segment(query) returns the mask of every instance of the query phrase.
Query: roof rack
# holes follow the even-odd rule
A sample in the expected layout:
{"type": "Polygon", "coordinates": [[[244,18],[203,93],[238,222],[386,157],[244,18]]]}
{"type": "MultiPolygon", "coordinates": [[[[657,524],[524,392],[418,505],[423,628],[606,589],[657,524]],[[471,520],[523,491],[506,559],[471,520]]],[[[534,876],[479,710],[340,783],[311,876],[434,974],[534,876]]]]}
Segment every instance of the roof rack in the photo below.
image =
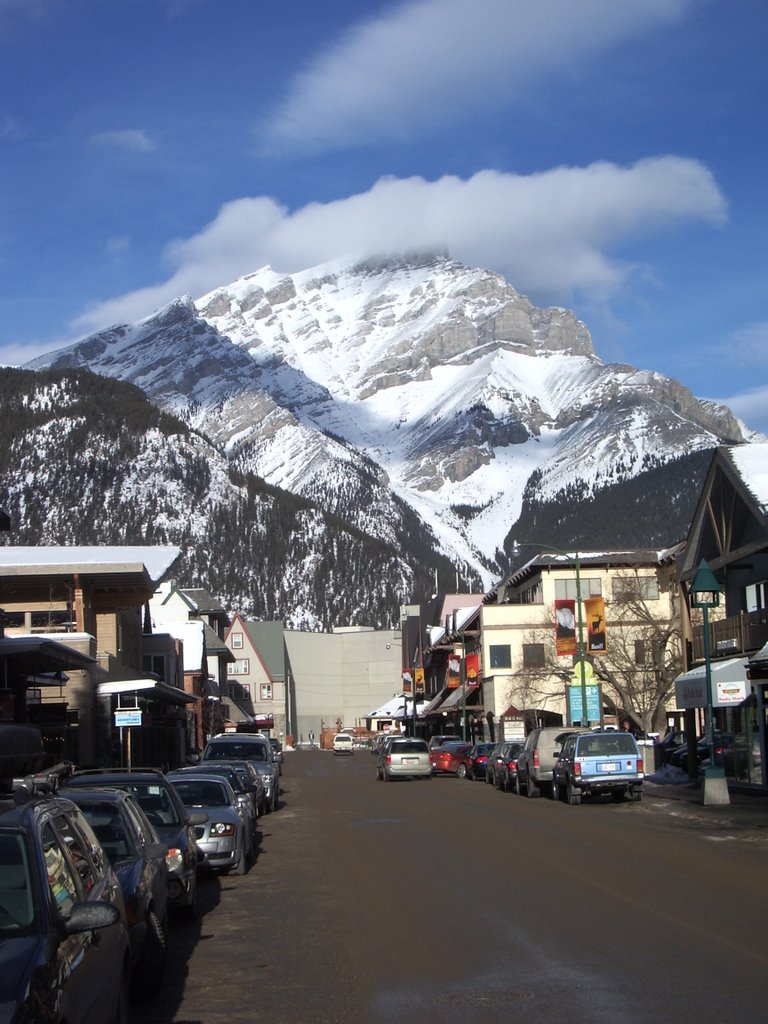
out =
{"type": "Polygon", "coordinates": [[[53,795],[57,792],[61,780],[71,775],[73,767],[70,762],[62,762],[43,771],[12,779],[12,786],[13,799],[18,804],[26,802],[35,796],[46,795],[53,795]]]}

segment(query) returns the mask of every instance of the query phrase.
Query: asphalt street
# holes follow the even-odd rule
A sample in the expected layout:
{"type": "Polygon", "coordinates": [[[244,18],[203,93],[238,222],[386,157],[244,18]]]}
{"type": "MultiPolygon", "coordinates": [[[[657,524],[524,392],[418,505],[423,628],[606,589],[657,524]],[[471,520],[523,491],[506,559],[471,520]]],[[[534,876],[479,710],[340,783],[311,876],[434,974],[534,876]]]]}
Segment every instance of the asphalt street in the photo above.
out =
{"type": "Polygon", "coordinates": [[[768,801],[737,797],[729,807],[704,807],[692,787],[649,787],[642,803],[567,805],[504,794],[482,783],[441,776],[429,781],[376,782],[373,757],[366,751],[345,756],[317,750],[287,752],[279,810],[263,819],[259,859],[244,877],[201,878],[199,922],[171,925],[167,980],[159,999],[134,1008],[131,1024],[234,1024],[294,1020],[307,1024],[368,1024],[525,1021],[531,1024],[724,1024],[766,1020],[768,801]]]}

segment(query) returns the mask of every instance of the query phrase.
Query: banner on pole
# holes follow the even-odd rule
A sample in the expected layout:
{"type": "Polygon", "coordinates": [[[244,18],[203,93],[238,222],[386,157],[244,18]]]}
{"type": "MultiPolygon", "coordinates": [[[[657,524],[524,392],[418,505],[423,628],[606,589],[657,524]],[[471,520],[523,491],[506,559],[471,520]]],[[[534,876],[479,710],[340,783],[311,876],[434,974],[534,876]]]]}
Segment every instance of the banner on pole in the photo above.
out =
{"type": "Polygon", "coordinates": [[[472,687],[479,685],[479,654],[468,654],[465,659],[465,675],[466,685],[472,687]]]}
{"type": "Polygon", "coordinates": [[[555,617],[556,651],[557,656],[573,655],[577,653],[575,601],[571,599],[556,599],[555,604],[555,617]]]}
{"type": "Polygon", "coordinates": [[[595,597],[585,600],[585,609],[587,621],[587,643],[586,648],[588,654],[606,654],[607,648],[605,614],[605,606],[603,597],[595,597]]]}

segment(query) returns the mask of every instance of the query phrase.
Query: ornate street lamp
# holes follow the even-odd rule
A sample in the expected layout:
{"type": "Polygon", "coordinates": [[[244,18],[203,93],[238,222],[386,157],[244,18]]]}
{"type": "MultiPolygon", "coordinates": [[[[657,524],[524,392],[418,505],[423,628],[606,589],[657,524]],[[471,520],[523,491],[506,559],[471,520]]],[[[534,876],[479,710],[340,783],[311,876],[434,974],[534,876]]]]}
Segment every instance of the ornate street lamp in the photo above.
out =
{"type": "Polygon", "coordinates": [[[728,804],[730,800],[723,768],[715,765],[714,721],[709,623],[709,609],[719,606],[722,589],[708,563],[702,558],[689,588],[689,601],[691,608],[701,609],[703,614],[703,629],[706,693],[706,736],[708,751],[708,766],[704,772],[704,804],[728,804]]]}

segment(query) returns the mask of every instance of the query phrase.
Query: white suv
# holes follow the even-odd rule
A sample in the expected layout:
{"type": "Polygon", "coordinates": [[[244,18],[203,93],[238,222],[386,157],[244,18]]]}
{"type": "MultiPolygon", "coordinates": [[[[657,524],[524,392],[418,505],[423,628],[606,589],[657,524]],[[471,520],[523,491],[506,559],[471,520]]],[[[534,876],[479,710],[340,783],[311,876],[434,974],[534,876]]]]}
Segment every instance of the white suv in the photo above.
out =
{"type": "Polygon", "coordinates": [[[337,733],[334,737],[332,747],[334,754],[353,754],[353,737],[347,733],[337,733]]]}

